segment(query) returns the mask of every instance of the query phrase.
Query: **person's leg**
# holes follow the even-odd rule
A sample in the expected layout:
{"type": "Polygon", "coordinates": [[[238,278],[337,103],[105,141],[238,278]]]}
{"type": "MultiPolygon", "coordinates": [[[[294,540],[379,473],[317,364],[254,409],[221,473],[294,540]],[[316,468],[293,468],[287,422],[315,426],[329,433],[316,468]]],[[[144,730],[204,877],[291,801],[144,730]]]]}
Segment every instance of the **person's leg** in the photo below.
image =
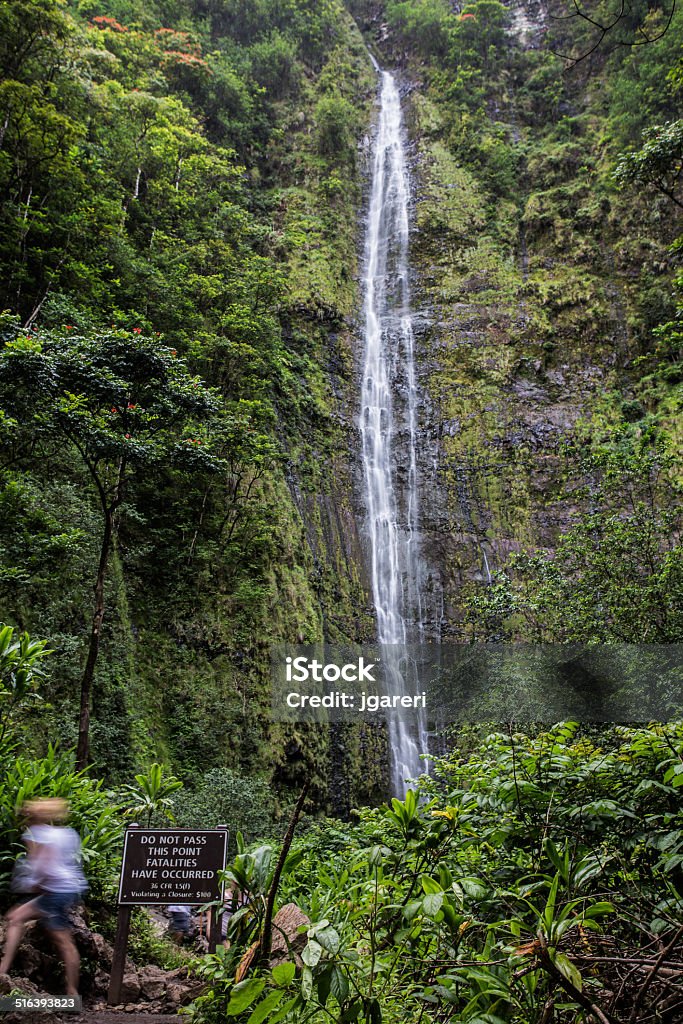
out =
{"type": "Polygon", "coordinates": [[[17,905],[10,909],[6,917],[7,925],[4,950],[2,960],[0,964],[0,974],[8,974],[10,969],[23,935],[25,926],[28,922],[42,916],[37,900],[32,900],[27,903],[17,905]]]}
{"type": "Polygon", "coordinates": [[[57,930],[47,929],[51,939],[57,948],[65,968],[66,982],[66,995],[78,995],[78,990],[80,959],[78,951],[73,939],[68,929],[61,929],[57,930]]]}

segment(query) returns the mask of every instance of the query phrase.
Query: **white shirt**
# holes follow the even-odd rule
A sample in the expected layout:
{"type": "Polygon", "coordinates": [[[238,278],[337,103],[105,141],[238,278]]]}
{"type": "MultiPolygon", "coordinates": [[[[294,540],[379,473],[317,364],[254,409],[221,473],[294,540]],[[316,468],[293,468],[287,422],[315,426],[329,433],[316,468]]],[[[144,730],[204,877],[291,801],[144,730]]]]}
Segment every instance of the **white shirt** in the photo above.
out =
{"type": "Polygon", "coordinates": [[[25,832],[25,838],[36,847],[29,853],[34,878],[39,887],[45,891],[55,893],[83,893],[87,887],[81,864],[81,846],[79,836],[72,828],[47,825],[33,825],[25,832]]]}

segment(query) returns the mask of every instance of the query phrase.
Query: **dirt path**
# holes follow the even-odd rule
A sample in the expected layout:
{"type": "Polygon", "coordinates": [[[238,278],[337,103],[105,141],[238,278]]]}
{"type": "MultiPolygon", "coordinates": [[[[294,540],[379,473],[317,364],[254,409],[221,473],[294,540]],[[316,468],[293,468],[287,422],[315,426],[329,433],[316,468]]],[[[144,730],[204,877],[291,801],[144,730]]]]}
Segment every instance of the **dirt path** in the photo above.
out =
{"type": "Polygon", "coordinates": [[[55,1016],[51,1013],[40,1013],[30,1014],[24,1013],[19,1016],[14,1014],[8,1015],[7,1024],[49,1024],[183,1024],[183,1018],[173,1014],[165,1014],[136,1012],[114,1011],[85,1010],[77,1016],[72,1014],[55,1016]]]}
{"type": "Polygon", "coordinates": [[[181,1016],[163,1014],[105,1011],[86,1011],[77,1017],[63,1018],[66,1024],[81,1024],[180,1024],[181,1016]]]}

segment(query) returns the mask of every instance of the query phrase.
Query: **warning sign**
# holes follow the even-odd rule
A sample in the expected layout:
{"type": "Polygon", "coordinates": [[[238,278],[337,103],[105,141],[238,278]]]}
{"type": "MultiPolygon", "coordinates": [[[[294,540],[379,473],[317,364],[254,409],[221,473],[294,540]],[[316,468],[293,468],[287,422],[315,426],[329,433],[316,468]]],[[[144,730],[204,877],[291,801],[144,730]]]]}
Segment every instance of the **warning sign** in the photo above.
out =
{"type": "Polygon", "coordinates": [[[188,904],[201,904],[222,898],[222,887],[219,876],[226,863],[228,833],[226,829],[199,830],[185,829],[149,829],[135,828],[127,830],[124,845],[119,901],[121,905],[188,904]]]}

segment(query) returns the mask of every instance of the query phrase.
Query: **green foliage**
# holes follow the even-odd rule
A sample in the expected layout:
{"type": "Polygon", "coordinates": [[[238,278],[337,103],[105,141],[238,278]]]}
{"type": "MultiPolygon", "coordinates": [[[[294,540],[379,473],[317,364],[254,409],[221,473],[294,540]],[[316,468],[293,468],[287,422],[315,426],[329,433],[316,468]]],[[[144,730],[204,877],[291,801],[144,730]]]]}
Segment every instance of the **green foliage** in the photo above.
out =
{"type": "MultiPolygon", "coordinates": [[[[552,999],[560,1021],[577,1020],[583,995],[602,1008],[611,968],[599,953],[616,940],[634,964],[655,935],[674,936],[680,911],[681,813],[674,796],[683,756],[681,725],[623,728],[591,735],[570,721],[535,735],[493,733],[464,751],[465,743],[435,764],[434,778],[389,806],[361,812],[358,826],[346,826],[346,839],[327,849],[302,838],[297,852],[303,859],[286,879],[279,897],[283,904],[294,896],[311,920],[298,968],[293,957],[271,968],[258,966],[236,984],[231,971],[254,933],[233,933],[237,947],[209,959],[203,968],[211,988],[195,1005],[195,1019],[207,1022],[233,1016],[243,1021],[387,1021],[442,1020],[446,1015],[462,1021],[535,1021],[552,999]]],[[[231,876],[267,879],[269,862],[265,848],[235,862],[231,876]]],[[[618,1012],[628,1017],[638,990],[621,990],[618,1012]]]]}
{"type": "Polygon", "coordinates": [[[332,95],[321,98],[316,107],[315,114],[317,141],[317,146],[321,155],[343,161],[347,161],[352,158],[352,134],[351,130],[354,119],[354,111],[352,106],[342,97],[338,95],[332,95]]]}
{"type": "Polygon", "coordinates": [[[667,24],[670,8],[662,5],[649,10],[640,5],[633,10],[629,28],[637,37],[649,36],[654,41],[646,45],[638,45],[617,50],[611,59],[607,84],[610,112],[610,127],[618,147],[623,148],[635,146],[646,129],[675,117],[677,113],[675,96],[676,84],[675,69],[680,60],[680,48],[683,41],[683,22],[679,10],[675,11],[666,31],[662,31],[667,24]]]}
{"type": "Polygon", "coordinates": [[[102,780],[94,780],[86,772],[74,770],[73,754],[50,745],[44,758],[33,758],[21,754],[15,757],[3,756],[0,790],[0,828],[3,834],[0,882],[5,890],[8,885],[13,861],[21,848],[19,842],[22,830],[21,809],[27,800],[56,797],[65,799],[71,808],[69,822],[80,835],[85,871],[89,883],[91,897],[96,900],[111,899],[116,882],[116,875],[122,842],[123,830],[121,810],[110,793],[105,790],[102,780]]]}
{"type": "Polygon", "coordinates": [[[266,40],[254,44],[250,47],[249,56],[253,73],[257,82],[266,89],[268,97],[278,100],[298,95],[301,83],[301,71],[296,60],[297,55],[296,46],[291,38],[275,32],[266,40]]]}
{"type": "Polygon", "coordinates": [[[540,642],[616,642],[677,643],[683,635],[683,551],[678,540],[680,515],[679,484],[672,477],[672,460],[664,448],[632,447],[627,440],[620,447],[607,448],[583,461],[593,511],[583,513],[559,539],[553,556],[525,552],[511,556],[504,570],[496,574],[491,586],[474,595],[468,604],[477,636],[517,637],[540,642]]]}
{"type": "Polygon", "coordinates": [[[200,438],[183,436],[218,407],[216,400],[173,350],[142,334],[140,329],[78,334],[68,325],[60,330],[21,335],[6,344],[0,355],[0,385],[2,406],[24,430],[22,440],[49,447],[65,442],[72,445],[85,464],[105,505],[111,502],[114,491],[124,485],[132,473],[169,463],[183,467],[212,466],[210,455],[206,455],[200,438]]]}
{"type": "Polygon", "coordinates": [[[13,627],[0,623],[0,752],[6,753],[6,744],[12,734],[7,731],[14,726],[13,718],[41,698],[36,691],[40,681],[45,675],[40,665],[40,660],[51,653],[45,640],[33,641],[26,632],[19,634],[13,627]]]}
{"type": "Polygon", "coordinates": [[[135,907],[132,911],[128,949],[128,954],[135,964],[144,965],[155,964],[167,971],[172,971],[188,965],[190,958],[187,952],[170,939],[158,934],[156,922],[152,920],[144,908],[135,907]]]}
{"type": "Polygon", "coordinates": [[[174,804],[175,819],[181,826],[194,827],[211,827],[226,822],[230,828],[230,842],[234,846],[236,833],[241,833],[249,843],[273,835],[273,816],[274,810],[272,789],[264,782],[255,777],[246,777],[233,770],[224,767],[210,770],[197,778],[192,789],[186,788],[175,797],[174,804]]]}
{"type": "Polygon", "coordinates": [[[676,197],[683,173],[683,121],[674,121],[663,125],[647,128],[643,135],[644,144],[640,150],[622,157],[614,172],[614,176],[619,185],[634,187],[651,186],[661,192],[679,206],[683,207],[683,201],[676,197]]]}
{"type": "MultiPolygon", "coordinates": [[[[46,694],[49,702],[32,742],[39,750],[45,729],[71,743],[85,646],[94,634],[90,592],[94,565],[107,597],[93,681],[93,751],[113,781],[127,777],[133,765],[172,761],[190,775],[221,761],[237,727],[240,768],[248,775],[272,760],[260,684],[265,656],[252,637],[320,623],[319,601],[331,601],[339,546],[320,523],[307,537],[294,494],[312,491],[340,437],[332,407],[343,398],[328,387],[327,364],[338,363],[343,392],[351,373],[346,336],[328,337],[328,323],[341,324],[357,302],[355,219],[361,198],[353,160],[374,80],[361,37],[338,0],[212,3],[47,0],[0,11],[4,80],[0,89],[0,184],[7,199],[0,215],[0,303],[11,311],[1,325],[4,363],[14,375],[0,405],[3,469],[0,489],[0,597],[11,621],[50,639],[58,654],[46,694]],[[129,374],[136,346],[167,376],[168,392],[129,374]],[[179,383],[181,370],[207,401],[190,411],[179,383]],[[324,563],[322,588],[311,550],[320,543],[334,549],[324,563]],[[163,665],[162,692],[183,711],[175,717],[153,695],[163,665]],[[279,599],[295,584],[302,601],[279,599]]],[[[352,622],[354,601],[343,598],[343,616],[352,622]]]]}
{"type": "Polygon", "coordinates": [[[421,55],[427,58],[442,57],[448,52],[449,29],[453,26],[454,19],[447,4],[441,0],[420,0],[420,3],[390,2],[387,6],[387,16],[392,24],[398,29],[404,38],[416,46],[421,55]]]}
{"type": "Polygon", "coordinates": [[[154,820],[159,821],[164,819],[175,822],[173,794],[182,788],[183,783],[173,775],[165,771],[160,763],[152,763],[146,773],[135,774],[136,786],[124,786],[121,792],[121,800],[129,817],[145,817],[145,825],[149,828],[154,820]]]}
{"type": "MultiPolygon", "coordinates": [[[[79,463],[88,485],[92,486],[101,515],[100,554],[93,569],[95,602],[88,654],[82,678],[78,749],[79,764],[86,765],[89,755],[89,713],[92,687],[99,650],[100,630],[105,611],[105,589],[111,553],[116,544],[119,511],[133,480],[143,472],[151,479],[154,474],[171,469],[187,475],[216,470],[220,464],[210,453],[210,420],[220,407],[217,395],[205,388],[199,378],[190,375],[175,351],[139,335],[142,329],[74,334],[72,325],[65,325],[62,331],[43,331],[40,336],[19,333],[0,351],[0,404],[18,426],[14,444],[50,458],[67,446],[79,463]],[[202,430],[203,437],[187,436],[202,430]]],[[[68,479],[72,466],[66,461],[61,470],[68,479]]]]}

